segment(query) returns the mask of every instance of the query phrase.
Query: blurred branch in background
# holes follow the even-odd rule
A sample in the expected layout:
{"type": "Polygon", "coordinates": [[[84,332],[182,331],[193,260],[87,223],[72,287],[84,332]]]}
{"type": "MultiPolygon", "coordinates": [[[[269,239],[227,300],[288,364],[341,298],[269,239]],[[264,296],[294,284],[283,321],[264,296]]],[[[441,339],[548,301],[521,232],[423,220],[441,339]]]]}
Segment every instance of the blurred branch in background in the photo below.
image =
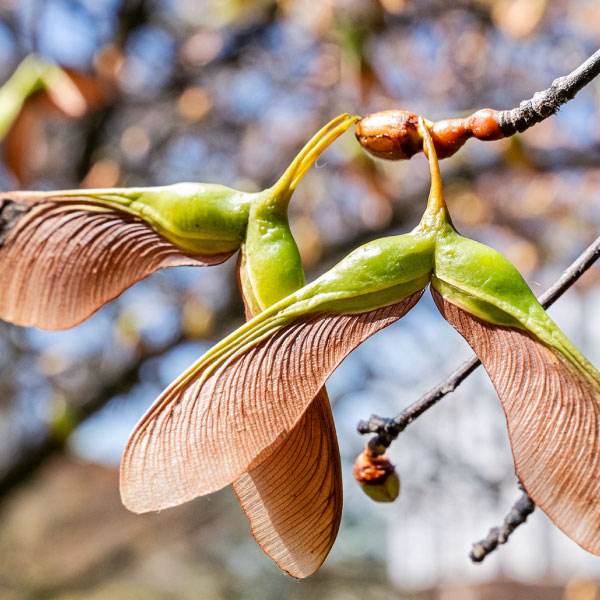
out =
{"type": "Polygon", "coordinates": [[[21,184],[26,184],[28,175],[27,156],[31,151],[41,114],[52,109],[59,112],[62,116],[74,119],[82,117],[89,109],[88,98],[79,90],[83,78],[80,74],[75,80],[64,70],[57,65],[34,55],[28,55],[18,66],[9,79],[0,87],[0,139],[6,138],[4,145],[4,160],[18,178],[21,184]]]}
{"type": "Polygon", "coordinates": [[[0,87],[0,139],[4,138],[21,111],[26,100],[36,91],[43,89],[49,93],[58,107],[62,109],[64,113],[74,117],[80,117],[85,110],[85,101],[75,86],[64,72],[58,66],[43,60],[33,55],[28,55],[19,65],[9,79],[0,87]]]}
{"type": "MultiPolygon", "coordinates": [[[[74,398],[66,402],[67,415],[61,415],[59,426],[50,429],[47,435],[24,447],[14,462],[0,473],[0,504],[16,488],[33,475],[57,453],[64,451],[70,435],[81,423],[102,408],[114,397],[125,393],[140,381],[140,370],[145,363],[165,354],[190,338],[182,331],[161,345],[150,346],[140,341],[136,346],[132,360],[126,364],[116,373],[102,373],[96,374],[94,385],[89,383],[81,398],[74,398]]],[[[215,320],[223,325],[213,334],[216,339],[224,335],[230,323],[235,320],[243,309],[243,305],[236,295],[232,295],[231,302],[221,309],[215,320]]]]}

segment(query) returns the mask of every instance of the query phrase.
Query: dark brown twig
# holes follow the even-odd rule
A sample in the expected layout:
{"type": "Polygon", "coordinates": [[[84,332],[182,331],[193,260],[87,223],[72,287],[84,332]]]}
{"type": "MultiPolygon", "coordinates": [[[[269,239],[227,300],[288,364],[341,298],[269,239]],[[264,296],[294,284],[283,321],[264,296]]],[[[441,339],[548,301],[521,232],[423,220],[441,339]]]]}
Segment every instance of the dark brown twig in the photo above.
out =
{"type": "MultiPolygon", "coordinates": [[[[578,91],[591,82],[600,72],[600,49],[568,75],[556,79],[548,89],[535,93],[532,98],[522,101],[518,108],[500,111],[487,108],[481,109],[464,118],[444,119],[428,125],[439,160],[455,154],[469,138],[474,138],[484,141],[493,141],[511,136],[526,129],[555,114],[563,104],[574,98],[578,91]]],[[[402,160],[409,159],[417,153],[423,151],[423,139],[418,129],[418,115],[404,110],[390,110],[368,115],[360,120],[357,126],[356,137],[365,150],[377,157],[389,160],[402,160]]]]}
{"type": "Polygon", "coordinates": [[[473,562],[482,562],[486,556],[495,550],[498,545],[506,543],[511,535],[517,527],[524,523],[535,508],[535,504],[525,491],[520,481],[519,486],[523,492],[519,498],[514,504],[504,520],[503,524],[499,527],[495,527],[491,528],[486,538],[474,543],[471,551],[469,555],[473,562]]]}

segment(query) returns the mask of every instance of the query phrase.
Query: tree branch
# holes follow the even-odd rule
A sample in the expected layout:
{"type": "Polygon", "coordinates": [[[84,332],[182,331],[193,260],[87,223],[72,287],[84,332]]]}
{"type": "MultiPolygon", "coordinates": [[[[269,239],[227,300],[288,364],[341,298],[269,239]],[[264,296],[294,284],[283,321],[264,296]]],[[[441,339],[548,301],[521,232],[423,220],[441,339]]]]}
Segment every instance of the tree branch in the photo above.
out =
{"type": "Polygon", "coordinates": [[[518,108],[502,111],[496,114],[496,120],[504,136],[509,137],[517,132],[521,132],[555,114],[563,104],[574,98],[576,94],[600,73],[600,49],[568,75],[555,79],[550,87],[544,91],[536,92],[532,98],[521,102],[518,108]]]}
{"type": "MultiPolygon", "coordinates": [[[[579,90],[592,81],[600,72],[600,49],[568,75],[555,79],[550,88],[537,93],[530,99],[522,101],[518,108],[501,111],[485,108],[477,111],[467,117],[446,119],[428,125],[439,160],[455,154],[467,140],[473,137],[483,141],[493,141],[511,136],[523,131],[556,113],[562,105],[573,98],[579,90]]],[[[393,110],[371,114],[361,119],[357,125],[356,136],[363,148],[375,156],[390,160],[404,160],[423,150],[423,140],[417,126],[418,118],[416,114],[402,110],[393,110]]]]}
{"type": "MultiPolygon", "coordinates": [[[[474,355],[455,370],[451,375],[393,418],[385,418],[372,415],[368,422],[360,421],[357,428],[360,434],[376,433],[369,443],[369,447],[374,454],[381,454],[406,427],[445,396],[457,388],[482,362],[474,355]]],[[[561,276],[539,299],[544,308],[548,308],[586,272],[596,261],[600,256],[600,236],[564,271],[561,276]]]]}
{"type": "Polygon", "coordinates": [[[482,562],[486,556],[496,549],[498,545],[506,543],[511,535],[517,527],[524,523],[535,508],[535,504],[525,491],[519,480],[519,486],[523,493],[515,503],[505,518],[501,527],[494,527],[490,529],[487,537],[474,544],[469,555],[473,562],[482,562]]]}

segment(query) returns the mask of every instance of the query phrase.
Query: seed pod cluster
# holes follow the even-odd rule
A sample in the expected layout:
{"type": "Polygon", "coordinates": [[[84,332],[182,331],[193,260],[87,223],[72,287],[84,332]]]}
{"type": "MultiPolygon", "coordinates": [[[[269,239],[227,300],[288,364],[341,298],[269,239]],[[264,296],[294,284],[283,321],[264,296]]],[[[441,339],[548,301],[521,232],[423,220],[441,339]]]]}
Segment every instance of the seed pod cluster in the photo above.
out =
{"type": "MultiPolygon", "coordinates": [[[[481,110],[466,118],[433,123],[399,110],[363,118],[356,134],[365,148],[384,159],[408,158],[423,149],[429,160],[432,183],[427,207],[418,226],[409,233],[375,240],[359,247],[312,283],[305,285],[300,256],[287,221],[287,205],[297,184],[323,150],[357,120],[345,114],[335,118],[307,143],[274,187],[251,195],[214,184],[179,184],[157,188],[123,189],[1,194],[0,203],[0,272],[10,273],[0,288],[0,316],[21,323],[60,329],[75,324],[137,280],[165,266],[218,264],[240,249],[239,279],[249,321],[210,349],[164,390],[131,434],[121,465],[121,493],[124,504],[136,513],[161,510],[233,484],[259,544],[284,572],[303,578],[317,570],[335,540],[342,508],[341,475],[336,434],[324,384],[343,359],[368,337],[401,318],[417,303],[429,283],[440,314],[461,333],[479,356],[497,390],[505,412],[517,473],[532,500],[566,533],[587,550],[600,555],[600,466],[597,456],[600,437],[600,375],[549,318],[515,267],[495,250],[457,234],[444,201],[437,155],[450,156],[470,137],[486,140],[502,138],[495,111],[481,110]]],[[[377,502],[392,502],[399,494],[400,480],[381,443],[368,444],[355,463],[354,475],[366,494],[377,502]]]]}

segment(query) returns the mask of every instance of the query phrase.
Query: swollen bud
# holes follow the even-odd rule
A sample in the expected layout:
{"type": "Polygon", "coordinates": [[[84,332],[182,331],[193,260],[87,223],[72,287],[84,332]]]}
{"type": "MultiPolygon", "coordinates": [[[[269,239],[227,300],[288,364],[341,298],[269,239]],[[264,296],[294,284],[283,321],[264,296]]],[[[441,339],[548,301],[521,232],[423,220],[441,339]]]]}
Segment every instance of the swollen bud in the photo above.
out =
{"type": "Polygon", "coordinates": [[[381,455],[375,456],[365,449],[356,459],[353,470],[353,474],[365,493],[373,500],[379,502],[392,502],[398,497],[400,489],[400,481],[393,465],[385,455],[381,455]]]}
{"type": "Polygon", "coordinates": [[[393,160],[409,159],[415,154],[422,150],[422,138],[418,130],[418,117],[413,113],[400,110],[390,110],[374,113],[363,118],[357,123],[356,136],[363,148],[378,158],[393,160]]]}
{"type": "MultiPolygon", "coordinates": [[[[356,137],[365,150],[377,157],[390,160],[410,159],[413,155],[423,150],[423,139],[418,127],[418,116],[412,113],[400,110],[389,110],[365,116],[358,122],[356,137]]],[[[497,118],[498,112],[492,109],[482,109],[465,118],[446,119],[435,122],[425,120],[425,124],[431,135],[438,159],[451,157],[471,137],[486,141],[501,139],[504,135],[500,129],[497,118]]]]}

